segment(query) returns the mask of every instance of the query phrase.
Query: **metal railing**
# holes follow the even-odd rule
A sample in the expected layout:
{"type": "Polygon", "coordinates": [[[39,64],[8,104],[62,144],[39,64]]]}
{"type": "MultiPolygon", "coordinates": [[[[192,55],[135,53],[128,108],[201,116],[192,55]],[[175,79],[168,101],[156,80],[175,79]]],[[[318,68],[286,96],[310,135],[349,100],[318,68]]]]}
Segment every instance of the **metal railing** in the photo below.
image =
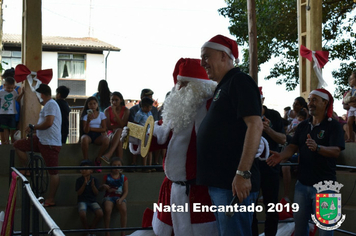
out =
{"type": "MultiPolygon", "coordinates": [[[[23,188],[22,195],[22,214],[21,235],[26,236],[30,235],[30,220],[26,219],[30,214],[30,200],[33,204],[33,211],[37,211],[42,217],[46,223],[50,230],[47,233],[50,235],[59,236],[63,236],[65,235],[60,229],[47,212],[40,202],[41,199],[37,199],[34,193],[31,188],[30,184],[26,177],[21,174],[15,167],[11,167],[12,171],[16,172],[22,181],[23,188]]],[[[32,232],[33,235],[38,235],[40,232],[32,232]]],[[[33,227],[34,229],[39,227],[33,227]]],[[[36,220],[33,221],[36,222],[36,220]]]]}
{"type": "Polygon", "coordinates": [[[69,131],[68,136],[67,143],[78,143],[80,134],[80,129],[79,131],[80,123],[80,109],[73,109],[73,107],[71,111],[69,114],[69,131]]]}
{"type": "MultiPolygon", "coordinates": [[[[104,228],[90,229],[77,229],[61,230],[57,224],[53,220],[47,212],[40,202],[41,198],[37,198],[31,188],[29,181],[18,170],[28,170],[31,168],[20,168],[10,167],[12,171],[14,171],[21,177],[23,184],[23,189],[27,190],[22,192],[22,211],[21,232],[13,232],[13,235],[20,235],[24,236],[33,235],[47,234],[57,236],[61,236],[67,234],[88,232],[86,233],[103,232],[111,232],[141,230],[152,230],[152,227],[143,228],[139,227],[119,228],[112,228],[108,229],[104,228]],[[30,200],[33,204],[33,212],[38,211],[50,229],[48,232],[41,232],[38,230],[38,226],[33,225],[33,232],[30,232],[30,200]]],[[[94,169],[121,169],[125,170],[130,169],[139,169],[162,168],[162,165],[154,165],[152,166],[99,166],[93,166],[89,168],[94,169]]],[[[61,166],[57,167],[42,167],[41,170],[75,170],[88,169],[88,166],[61,166]]],[[[335,231],[348,235],[352,235],[356,236],[356,233],[355,233],[340,229],[335,229],[335,231]]],[[[344,168],[356,170],[356,167],[354,166],[337,165],[338,168],[344,168]]],[[[282,166],[293,166],[298,165],[298,163],[281,163],[282,166]]],[[[280,220],[279,223],[285,223],[294,222],[294,220],[280,220]]],[[[33,219],[33,224],[39,224],[39,220],[33,219]]],[[[260,224],[264,223],[264,221],[257,222],[260,224]]],[[[13,167],[13,159],[10,163],[13,167]]],[[[11,155],[12,160],[15,155],[11,155]]],[[[36,213],[32,215],[36,218],[36,213]]]]}

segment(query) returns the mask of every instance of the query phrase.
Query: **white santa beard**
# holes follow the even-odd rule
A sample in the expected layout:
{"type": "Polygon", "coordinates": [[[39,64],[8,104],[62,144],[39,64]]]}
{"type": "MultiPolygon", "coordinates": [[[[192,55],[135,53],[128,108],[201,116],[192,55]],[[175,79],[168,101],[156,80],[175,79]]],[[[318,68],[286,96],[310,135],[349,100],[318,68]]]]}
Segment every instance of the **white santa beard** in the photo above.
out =
{"type": "Polygon", "coordinates": [[[198,109],[204,104],[204,102],[213,96],[214,91],[216,87],[216,83],[196,82],[190,81],[186,87],[179,88],[179,84],[178,82],[172,90],[170,95],[166,99],[164,103],[164,108],[162,116],[165,125],[170,124],[170,128],[174,130],[174,132],[178,132],[182,130],[192,123],[196,114],[198,109]]]}

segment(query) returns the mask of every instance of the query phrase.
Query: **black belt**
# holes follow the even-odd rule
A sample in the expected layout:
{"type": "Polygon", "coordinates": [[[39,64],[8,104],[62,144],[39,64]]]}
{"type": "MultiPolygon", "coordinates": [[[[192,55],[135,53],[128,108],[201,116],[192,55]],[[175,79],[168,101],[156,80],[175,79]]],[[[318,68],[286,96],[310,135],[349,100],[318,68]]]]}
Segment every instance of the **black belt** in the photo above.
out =
{"type": "Polygon", "coordinates": [[[179,185],[187,187],[186,188],[186,192],[185,192],[188,197],[189,195],[190,185],[194,185],[196,184],[196,180],[194,179],[190,180],[184,181],[173,181],[173,183],[175,183],[179,185]]]}

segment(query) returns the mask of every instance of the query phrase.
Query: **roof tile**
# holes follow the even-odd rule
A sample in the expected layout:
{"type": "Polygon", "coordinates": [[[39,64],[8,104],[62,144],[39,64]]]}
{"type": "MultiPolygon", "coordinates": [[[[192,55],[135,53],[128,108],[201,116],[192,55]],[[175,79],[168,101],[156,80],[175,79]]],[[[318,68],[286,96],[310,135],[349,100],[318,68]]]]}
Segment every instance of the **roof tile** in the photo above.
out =
{"type": "MultiPolygon", "coordinates": [[[[78,48],[87,48],[103,50],[120,51],[121,49],[110,44],[102,41],[95,38],[90,37],[76,38],[72,37],[50,36],[42,36],[43,46],[62,46],[78,48]]],[[[21,44],[21,35],[15,34],[3,34],[3,40],[2,38],[3,43],[8,43],[21,44]]]]}

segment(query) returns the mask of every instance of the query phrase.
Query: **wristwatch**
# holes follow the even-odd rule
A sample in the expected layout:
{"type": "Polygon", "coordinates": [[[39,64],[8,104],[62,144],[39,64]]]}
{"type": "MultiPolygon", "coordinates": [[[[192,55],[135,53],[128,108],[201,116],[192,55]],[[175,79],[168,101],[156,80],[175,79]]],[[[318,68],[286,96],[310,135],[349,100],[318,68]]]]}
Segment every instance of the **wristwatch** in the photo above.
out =
{"type": "Polygon", "coordinates": [[[318,145],[317,144],[316,152],[318,153],[320,150],[320,146],[318,145]]]}
{"type": "Polygon", "coordinates": [[[250,179],[251,177],[251,172],[249,171],[243,171],[237,170],[236,173],[237,175],[241,175],[244,179],[250,179]]]}

